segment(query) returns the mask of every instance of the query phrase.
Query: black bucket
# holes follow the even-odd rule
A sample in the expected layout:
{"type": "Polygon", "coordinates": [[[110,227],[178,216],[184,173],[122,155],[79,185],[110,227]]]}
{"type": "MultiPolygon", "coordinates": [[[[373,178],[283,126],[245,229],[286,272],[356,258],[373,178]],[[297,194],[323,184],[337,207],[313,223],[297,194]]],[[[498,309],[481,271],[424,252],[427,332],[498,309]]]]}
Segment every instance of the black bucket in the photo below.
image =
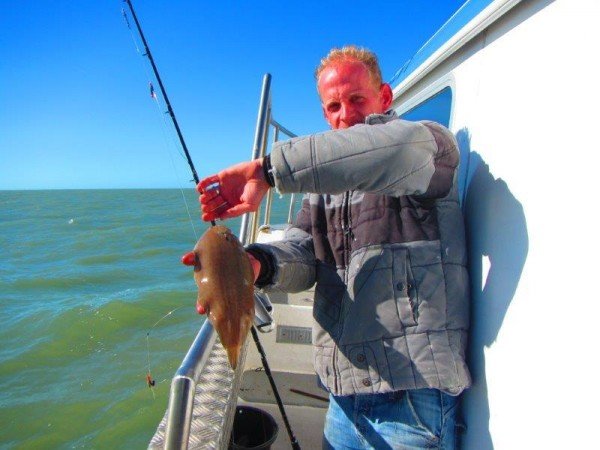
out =
{"type": "Polygon", "coordinates": [[[237,406],[235,415],[229,448],[233,450],[264,449],[269,449],[277,437],[278,427],[273,417],[268,413],[262,410],[248,406],[237,406]]]}

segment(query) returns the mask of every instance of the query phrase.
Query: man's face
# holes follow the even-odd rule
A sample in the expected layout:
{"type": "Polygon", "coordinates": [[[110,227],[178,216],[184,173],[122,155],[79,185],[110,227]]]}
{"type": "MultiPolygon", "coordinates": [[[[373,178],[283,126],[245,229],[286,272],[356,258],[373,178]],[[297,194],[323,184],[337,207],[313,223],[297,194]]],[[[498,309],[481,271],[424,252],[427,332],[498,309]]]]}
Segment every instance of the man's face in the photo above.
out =
{"type": "Polygon", "coordinates": [[[367,68],[360,62],[349,61],[347,62],[337,63],[324,69],[320,74],[317,85],[321,100],[325,118],[333,129],[344,129],[359,123],[364,123],[365,118],[370,114],[383,113],[390,107],[392,99],[391,87],[385,83],[378,87],[372,82],[367,68]]]}

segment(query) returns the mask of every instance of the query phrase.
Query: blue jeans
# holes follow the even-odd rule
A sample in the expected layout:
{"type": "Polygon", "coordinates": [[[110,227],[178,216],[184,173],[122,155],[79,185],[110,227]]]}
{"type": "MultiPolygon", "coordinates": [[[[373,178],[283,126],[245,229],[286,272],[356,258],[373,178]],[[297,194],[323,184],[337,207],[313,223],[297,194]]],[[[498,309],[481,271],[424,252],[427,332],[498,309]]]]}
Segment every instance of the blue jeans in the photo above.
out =
{"type": "Polygon", "coordinates": [[[402,449],[442,449],[447,450],[456,448],[456,419],[459,399],[435,389],[420,389],[382,394],[366,394],[347,396],[330,396],[330,404],[326,417],[323,441],[323,448],[339,450],[346,449],[373,449],[377,450],[402,449]]]}

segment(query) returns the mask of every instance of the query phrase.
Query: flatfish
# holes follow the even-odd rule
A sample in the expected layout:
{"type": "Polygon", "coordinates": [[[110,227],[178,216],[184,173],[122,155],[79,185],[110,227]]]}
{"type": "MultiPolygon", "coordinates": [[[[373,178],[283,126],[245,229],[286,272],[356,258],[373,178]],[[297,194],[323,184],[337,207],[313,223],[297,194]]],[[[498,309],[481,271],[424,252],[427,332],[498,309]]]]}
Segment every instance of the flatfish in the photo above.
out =
{"type": "Polygon", "coordinates": [[[243,247],[235,235],[225,226],[217,225],[208,229],[198,241],[193,251],[183,256],[182,262],[187,265],[194,266],[194,278],[198,288],[198,293],[196,307],[200,314],[206,313],[208,318],[214,326],[227,353],[231,368],[236,368],[242,346],[254,319],[254,304],[253,271],[249,260],[243,247]]]}

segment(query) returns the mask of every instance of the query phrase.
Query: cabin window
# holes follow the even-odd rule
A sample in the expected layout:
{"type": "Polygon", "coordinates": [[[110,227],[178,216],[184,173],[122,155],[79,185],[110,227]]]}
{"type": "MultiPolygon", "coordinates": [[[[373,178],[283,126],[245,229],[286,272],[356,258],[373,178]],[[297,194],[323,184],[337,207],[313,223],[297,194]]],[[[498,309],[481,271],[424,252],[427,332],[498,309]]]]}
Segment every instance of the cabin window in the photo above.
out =
{"type": "Polygon", "coordinates": [[[450,87],[446,87],[431,97],[404,113],[400,115],[400,118],[411,121],[426,120],[431,120],[441,124],[448,128],[449,126],[452,100],[452,92],[450,87]]]}

